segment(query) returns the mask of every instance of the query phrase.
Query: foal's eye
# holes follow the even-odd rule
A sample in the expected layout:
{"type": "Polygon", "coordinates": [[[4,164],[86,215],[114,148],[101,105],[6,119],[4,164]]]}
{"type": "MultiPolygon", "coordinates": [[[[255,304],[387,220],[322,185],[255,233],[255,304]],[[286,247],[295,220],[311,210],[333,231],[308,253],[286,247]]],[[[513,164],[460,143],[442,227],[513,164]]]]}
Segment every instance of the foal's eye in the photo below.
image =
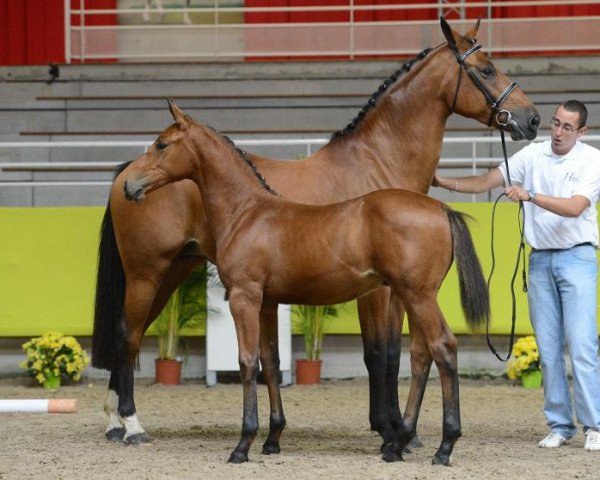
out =
{"type": "Polygon", "coordinates": [[[160,151],[161,151],[167,148],[168,144],[160,142],[156,144],[156,149],[160,151]]]}
{"type": "Polygon", "coordinates": [[[495,75],[495,70],[493,66],[492,65],[488,65],[481,69],[481,71],[482,75],[486,77],[491,77],[495,75]]]}

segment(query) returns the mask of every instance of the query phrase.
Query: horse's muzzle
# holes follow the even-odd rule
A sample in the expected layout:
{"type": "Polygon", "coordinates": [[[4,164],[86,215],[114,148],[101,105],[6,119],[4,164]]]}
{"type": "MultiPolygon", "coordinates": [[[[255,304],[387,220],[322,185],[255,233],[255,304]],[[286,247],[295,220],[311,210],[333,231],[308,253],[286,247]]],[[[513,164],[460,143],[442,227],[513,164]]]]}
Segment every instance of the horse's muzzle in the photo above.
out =
{"type": "Polygon", "coordinates": [[[144,198],[144,192],[143,183],[140,181],[128,182],[130,181],[125,181],[123,186],[125,198],[128,200],[139,201],[144,198]]]}

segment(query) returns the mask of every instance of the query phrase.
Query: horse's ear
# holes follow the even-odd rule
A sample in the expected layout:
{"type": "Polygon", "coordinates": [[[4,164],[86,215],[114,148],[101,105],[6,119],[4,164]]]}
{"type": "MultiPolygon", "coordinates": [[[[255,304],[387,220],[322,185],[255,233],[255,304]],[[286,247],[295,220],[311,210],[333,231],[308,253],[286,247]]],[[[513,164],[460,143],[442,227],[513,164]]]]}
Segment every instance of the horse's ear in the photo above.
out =
{"type": "Polygon", "coordinates": [[[476,24],[464,35],[466,39],[471,41],[471,43],[475,44],[476,42],[477,33],[480,26],[481,21],[481,17],[480,16],[477,20],[476,24]]]}
{"type": "Polygon", "coordinates": [[[167,99],[170,111],[176,123],[181,130],[187,129],[189,125],[189,118],[185,114],[178,106],[174,104],[173,99],[169,98],[167,99]]]}
{"type": "Polygon", "coordinates": [[[442,31],[448,43],[451,48],[456,49],[457,47],[457,38],[459,37],[458,33],[453,30],[443,16],[440,16],[440,22],[442,31]]]}

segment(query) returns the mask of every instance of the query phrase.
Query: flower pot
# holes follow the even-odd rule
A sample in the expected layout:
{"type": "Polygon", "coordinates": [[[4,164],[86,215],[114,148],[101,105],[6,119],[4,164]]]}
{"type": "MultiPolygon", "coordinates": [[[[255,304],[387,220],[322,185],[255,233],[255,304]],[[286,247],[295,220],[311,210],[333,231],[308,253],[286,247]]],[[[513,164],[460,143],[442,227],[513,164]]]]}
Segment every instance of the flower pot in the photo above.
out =
{"type": "Polygon", "coordinates": [[[156,383],[167,385],[180,385],[181,369],[182,362],[177,360],[155,359],[156,383]]]}
{"type": "Polygon", "coordinates": [[[542,385],[542,374],[540,370],[536,370],[531,372],[523,372],[521,376],[521,381],[524,388],[540,388],[542,385]]]}
{"type": "Polygon", "coordinates": [[[59,375],[50,375],[43,383],[43,387],[47,389],[55,389],[60,387],[61,383],[61,376],[59,375]]]}
{"type": "Polygon", "coordinates": [[[312,360],[300,359],[296,361],[296,383],[298,384],[311,385],[320,383],[320,377],[322,360],[312,360]]]}

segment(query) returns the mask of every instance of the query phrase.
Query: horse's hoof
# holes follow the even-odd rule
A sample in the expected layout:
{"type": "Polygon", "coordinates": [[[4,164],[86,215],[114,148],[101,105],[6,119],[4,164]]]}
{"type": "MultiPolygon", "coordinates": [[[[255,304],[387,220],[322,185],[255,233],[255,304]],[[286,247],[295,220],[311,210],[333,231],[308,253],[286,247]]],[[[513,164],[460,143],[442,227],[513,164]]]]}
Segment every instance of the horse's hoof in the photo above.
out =
{"type": "Polygon", "coordinates": [[[392,441],[391,443],[386,444],[383,453],[382,459],[386,462],[390,463],[393,462],[404,461],[401,451],[399,454],[392,441]]]}
{"type": "Polygon", "coordinates": [[[280,446],[278,443],[270,441],[266,441],[264,445],[263,446],[262,453],[266,455],[275,454],[279,454],[281,450],[280,446]]]}
{"type": "Polygon", "coordinates": [[[438,457],[437,455],[433,457],[432,464],[435,465],[451,466],[451,458],[450,456],[446,457],[438,457]]]}
{"type": "Polygon", "coordinates": [[[105,432],[105,436],[108,441],[115,442],[120,442],[123,440],[126,433],[126,429],[124,428],[114,428],[105,432]]]}
{"type": "Polygon", "coordinates": [[[423,447],[423,444],[419,437],[416,436],[412,438],[408,444],[408,446],[414,449],[423,447]]]}
{"type": "Polygon", "coordinates": [[[138,445],[150,443],[151,441],[150,437],[144,432],[141,433],[133,434],[123,439],[123,443],[128,446],[131,445],[138,445]]]}
{"type": "Polygon", "coordinates": [[[248,462],[248,455],[242,452],[240,452],[236,450],[234,450],[231,454],[228,460],[228,463],[239,464],[243,463],[248,462]]]}

